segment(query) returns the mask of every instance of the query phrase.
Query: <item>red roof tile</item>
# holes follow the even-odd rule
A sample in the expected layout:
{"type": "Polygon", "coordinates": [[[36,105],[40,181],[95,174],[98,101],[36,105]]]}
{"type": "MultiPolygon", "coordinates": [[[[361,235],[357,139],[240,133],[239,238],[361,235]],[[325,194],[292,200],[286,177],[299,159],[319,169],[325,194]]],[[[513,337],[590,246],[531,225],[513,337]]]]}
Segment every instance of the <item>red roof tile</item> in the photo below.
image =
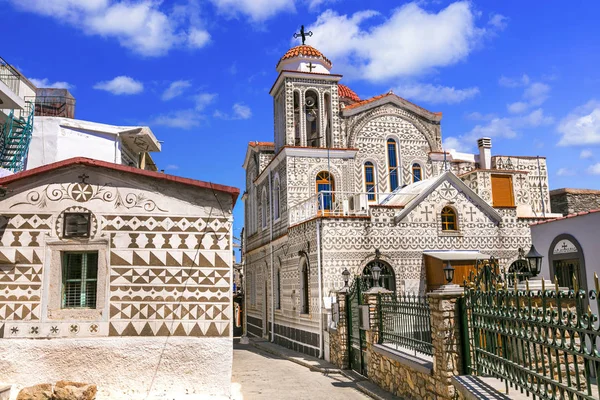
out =
{"type": "Polygon", "coordinates": [[[351,89],[347,86],[340,84],[338,84],[338,94],[340,97],[349,99],[356,102],[359,102],[360,100],[359,96],[351,89]]]}
{"type": "Polygon", "coordinates": [[[218,191],[232,195],[232,207],[235,206],[236,201],[240,191],[238,188],[197,180],[160,173],[108,162],[81,157],[76,157],[42,166],[0,178],[0,186],[5,185],[40,174],[47,172],[74,165],[83,165],[93,167],[107,168],[113,170],[161,180],[169,181],[191,186],[218,191]]]}
{"type": "Polygon", "coordinates": [[[250,143],[249,141],[249,146],[254,147],[261,146],[274,147],[274,143],[272,142],[265,142],[251,141],[250,143]]]}
{"type": "Polygon", "coordinates": [[[547,221],[541,221],[534,223],[530,224],[533,226],[534,225],[538,225],[548,223],[559,220],[568,219],[576,217],[594,213],[600,212],[600,209],[594,209],[594,210],[578,212],[578,213],[569,214],[565,216],[560,217],[546,220],[547,221]]]}
{"type": "Polygon", "coordinates": [[[390,96],[394,96],[413,105],[419,109],[424,111],[438,116],[442,116],[442,112],[432,112],[421,107],[395,94],[390,92],[385,94],[378,95],[368,99],[346,106],[346,109],[352,109],[357,108],[363,105],[371,103],[385,97],[390,96]]]}
{"type": "Polygon", "coordinates": [[[287,59],[303,56],[306,57],[310,57],[319,58],[326,62],[331,67],[332,64],[330,60],[325,57],[320,51],[311,46],[307,45],[299,45],[288,50],[284,56],[278,62],[277,67],[283,61],[287,59]]]}

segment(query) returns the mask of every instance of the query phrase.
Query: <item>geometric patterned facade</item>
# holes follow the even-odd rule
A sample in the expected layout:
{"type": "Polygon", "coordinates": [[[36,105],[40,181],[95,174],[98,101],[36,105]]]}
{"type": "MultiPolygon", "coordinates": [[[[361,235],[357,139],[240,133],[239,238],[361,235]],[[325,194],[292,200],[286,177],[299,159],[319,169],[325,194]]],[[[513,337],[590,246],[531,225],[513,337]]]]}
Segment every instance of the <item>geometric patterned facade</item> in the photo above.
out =
{"type": "MultiPolygon", "coordinates": [[[[322,335],[326,327],[322,314],[329,313],[327,299],[335,291],[343,287],[342,272],[346,268],[354,275],[359,275],[380,249],[381,257],[394,271],[397,291],[424,291],[426,286],[424,251],[473,250],[496,257],[505,267],[518,257],[518,248],[531,246],[530,223],[544,219],[550,210],[546,158],[493,156],[488,169],[480,169],[475,159],[446,159],[441,146],[441,114],[427,111],[391,93],[360,102],[341,97],[336,89],[340,76],[283,70],[271,91],[274,101],[274,143],[250,142],[243,165],[246,171],[244,260],[246,271],[248,334],[256,336],[275,335],[275,341],[303,352],[316,355],[320,346],[308,339],[313,334],[322,335]],[[294,223],[294,213],[317,193],[315,179],[324,170],[333,177],[334,189],[338,197],[365,192],[365,163],[373,164],[375,193],[390,193],[388,139],[396,140],[397,146],[399,187],[412,184],[412,165],[418,163],[421,168],[423,180],[439,179],[436,185],[408,211],[402,206],[369,205],[369,211],[362,215],[317,215],[294,223]],[[328,127],[329,145],[322,141],[310,146],[306,138],[308,122],[296,118],[307,98],[318,92],[317,104],[326,104],[316,112],[317,126],[328,127]],[[492,208],[491,174],[511,175],[515,207],[492,208]],[[309,314],[301,314],[301,267],[306,260],[309,266],[309,314]],[[457,211],[459,231],[450,234],[442,231],[441,211],[447,205],[457,211]],[[321,281],[321,299],[319,295],[319,274],[321,281]],[[274,191],[277,186],[281,188],[278,196],[274,191]],[[281,216],[275,218],[276,208],[281,216]],[[280,204],[273,204],[277,196],[280,204]]],[[[319,65],[319,59],[309,61],[319,65]]]]}
{"type": "Polygon", "coordinates": [[[217,186],[195,186],[195,181],[183,183],[157,177],[140,176],[112,168],[73,164],[43,171],[20,178],[16,175],[0,179],[0,184],[7,189],[0,203],[0,338],[37,338],[115,336],[165,336],[230,337],[232,313],[231,281],[232,277],[232,209],[238,189],[217,186]],[[87,251],[91,245],[99,252],[98,303],[94,310],[61,309],[55,299],[61,296],[62,284],[54,278],[61,275],[60,252],[65,251],[87,251]],[[61,236],[64,211],[90,211],[92,216],[90,237],[85,239],[66,239],[61,236]]]}

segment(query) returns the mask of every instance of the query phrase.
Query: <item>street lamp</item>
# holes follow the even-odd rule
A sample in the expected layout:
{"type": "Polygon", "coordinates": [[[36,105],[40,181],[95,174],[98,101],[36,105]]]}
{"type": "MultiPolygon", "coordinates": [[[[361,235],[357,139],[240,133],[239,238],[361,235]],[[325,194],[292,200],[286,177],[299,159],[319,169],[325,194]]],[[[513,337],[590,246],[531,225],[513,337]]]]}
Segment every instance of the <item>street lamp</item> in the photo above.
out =
{"type": "Polygon", "coordinates": [[[371,269],[373,280],[373,286],[375,287],[379,287],[379,281],[381,270],[381,266],[380,268],[379,263],[376,263],[371,269]]]}
{"type": "Polygon", "coordinates": [[[342,273],[345,286],[343,287],[348,287],[349,277],[350,277],[350,273],[346,267],[342,273]]]}
{"type": "Polygon", "coordinates": [[[447,284],[449,284],[453,281],[455,269],[451,264],[450,261],[447,261],[447,263],[445,267],[443,269],[444,275],[447,282],[447,284]]]}
{"type": "Polygon", "coordinates": [[[525,257],[528,261],[531,277],[535,277],[540,273],[541,269],[542,260],[543,256],[539,253],[538,253],[533,244],[525,257]]]}

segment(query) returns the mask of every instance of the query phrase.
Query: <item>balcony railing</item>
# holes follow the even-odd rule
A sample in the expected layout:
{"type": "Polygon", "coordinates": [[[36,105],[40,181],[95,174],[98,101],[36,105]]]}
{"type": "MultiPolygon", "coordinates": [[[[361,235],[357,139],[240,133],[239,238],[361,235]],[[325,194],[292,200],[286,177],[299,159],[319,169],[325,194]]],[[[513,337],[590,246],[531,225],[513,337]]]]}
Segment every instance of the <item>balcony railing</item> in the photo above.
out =
{"type": "Polygon", "coordinates": [[[318,216],[368,216],[370,207],[377,204],[390,195],[389,193],[357,192],[327,191],[322,191],[317,194],[291,207],[288,212],[290,226],[304,222],[318,216]]]}
{"type": "Polygon", "coordinates": [[[5,84],[17,95],[19,95],[20,74],[9,64],[5,60],[0,57],[0,80],[5,84]]]}

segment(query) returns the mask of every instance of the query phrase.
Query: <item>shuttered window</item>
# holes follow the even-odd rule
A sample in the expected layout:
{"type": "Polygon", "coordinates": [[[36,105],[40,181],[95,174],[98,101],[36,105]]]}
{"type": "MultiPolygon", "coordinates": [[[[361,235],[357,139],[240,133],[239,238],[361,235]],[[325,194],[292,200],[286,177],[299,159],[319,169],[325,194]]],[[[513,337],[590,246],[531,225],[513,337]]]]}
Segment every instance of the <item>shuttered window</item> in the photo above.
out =
{"type": "Polygon", "coordinates": [[[514,200],[512,178],[510,175],[491,175],[492,189],[492,198],[494,207],[514,207],[514,200]]]}

